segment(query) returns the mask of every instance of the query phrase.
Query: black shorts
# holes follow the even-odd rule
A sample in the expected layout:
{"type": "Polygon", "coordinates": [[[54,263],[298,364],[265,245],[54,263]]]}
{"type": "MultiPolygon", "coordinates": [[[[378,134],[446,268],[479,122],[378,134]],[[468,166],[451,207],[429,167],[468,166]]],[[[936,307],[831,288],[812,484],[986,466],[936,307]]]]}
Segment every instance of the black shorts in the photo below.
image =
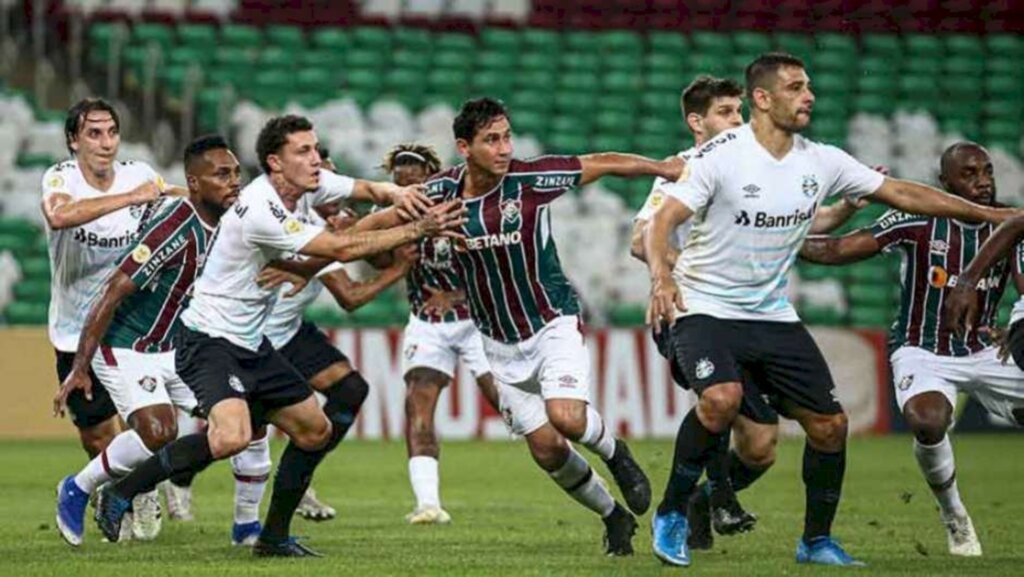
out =
{"type": "MultiPolygon", "coordinates": [[[[73,424],[79,429],[88,429],[106,421],[118,414],[116,407],[109,395],[90,366],[89,375],[92,382],[92,401],[87,400],[82,390],[73,390],[67,398],[67,405],[73,424]]],[[[55,349],[56,359],[56,367],[59,386],[71,372],[76,355],[75,353],[63,352],[55,349]]]]}
{"type": "Polygon", "coordinates": [[[1024,370],[1024,321],[1019,320],[1011,325],[1007,337],[1007,345],[1013,359],[1017,366],[1024,370]]]}
{"type": "Polygon", "coordinates": [[[214,406],[221,401],[232,398],[244,399],[249,406],[254,427],[267,423],[267,415],[270,411],[298,403],[312,395],[312,390],[305,380],[265,338],[258,351],[251,351],[223,339],[181,327],[175,338],[175,360],[177,373],[196,396],[198,404],[197,413],[205,418],[214,406]]]}
{"type": "Polygon", "coordinates": [[[835,394],[835,386],[825,359],[811,336],[802,323],[731,320],[720,319],[705,315],[681,317],[672,328],[672,338],[676,359],[688,381],[698,393],[715,384],[727,382],[742,382],[744,389],[744,397],[776,399],[780,402],[790,402],[820,414],[836,414],[844,411],[835,394]]]}
{"type": "MultiPolygon", "coordinates": [[[[739,411],[739,414],[759,424],[772,425],[778,425],[779,413],[774,407],[776,399],[766,393],[762,393],[752,382],[748,375],[744,374],[742,381],[744,388],[744,394],[739,411]]],[[[687,390],[692,389],[680,363],[675,361],[675,353],[672,345],[673,331],[666,327],[659,333],[652,332],[652,337],[660,354],[669,361],[671,375],[675,383],[682,388],[687,390]]]]}
{"type": "Polygon", "coordinates": [[[348,358],[333,345],[327,336],[311,323],[304,321],[301,325],[299,330],[279,351],[284,357],[307,381],[331,365],[342,362],[348,362],[348,358]]]}

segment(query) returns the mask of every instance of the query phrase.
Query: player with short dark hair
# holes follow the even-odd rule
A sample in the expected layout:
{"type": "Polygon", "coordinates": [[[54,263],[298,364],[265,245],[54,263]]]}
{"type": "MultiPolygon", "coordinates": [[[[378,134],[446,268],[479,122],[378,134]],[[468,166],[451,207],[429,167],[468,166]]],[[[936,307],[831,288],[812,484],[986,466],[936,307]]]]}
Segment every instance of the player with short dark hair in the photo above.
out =
{"type": "Polygon", "coordinates": [[[797,562],[839,565],[858,565],[831,536],[831,527],[839,502],[844,474],[847,421],[825,360],[786,297],[786,276],[822,202],[838,194],[854,201],[867,197],[907,212],[993,222],[1012,216],[1012,211],[974,204],[924,185],[886,177],[862,165],[837,148],[809,141],[798,134],[809,125],[815,99],[805,67],[793,56],[770,53],[757,58],[747,69],[751,124],[722,133],[697,151],[681,181],[661,186],[667,197],[652,221],[646,244],[653,289],[649,317],[659,331],[662,323],[671,326],[676,365],[700,396],[697,406],[683,419],[677,439],[671,476],[654,521],[654,553],[667,564],[688,565],[686,504],[713,452],[734,421],[747,388],[755,385],[762,393],[776,395],[787,415],[798,421],[807,433],[803,464],[806,499],[804,533],[797,545],[797,562]],[[670,233],[698,213],[691,233],[702,241],[688,245],[673,268],[668,261],[670,233]]]}
{"type": "Polygon", "coordinates": [[[427,183],[429,193],[436,201],[461,200],[468,211],[468,222],[461,228],[467,239],[454,256],[471,317],[483,336],[484,350],[498,386],[501,410],[513,433],[525,436],[534,459],[572,497],[602,517],[606,527],[606,552],[611,555],[632,555],[632,539],[636,526],[635,518],[613,498],[594,471],[568,441],[579,442],[596,453],[606,462],[630,509],[641,515],[649,506],[651,485],[624,442],[616,437],[590,403],[590,362],[581,328],[579,298],[561,268],[551,229],[549,204],[564,193],[605,176],[660,176],[674,181],[683,171],[682,159],[657,161],[629,154],[601,153],[578,156],[544,156],[524,161],[513,158],[511,117],[501,102],[487,97],[464,102],[453,124],[456,145],[465,162],[435,175],[427,183]]]}
{"type": "MultiPolygon", "coordinates": [[[[1013,420],[1013,410],[1024,406],[1024,373],[1017,367],[1003,365],[989,335],[974,327],[992,327],[1012,264],[1001,258],[983,278],[964,277],[967,266],[996,228],[991,223],[914,215],[890,210],[872,226],[838,238],[808,237],[800,253],[806,261],[834,265],[861,261],[883,252],[895,252],[903,257],[900,310],[890,332],[889,347],[896,401],[914,436],[914,456],[938,503],[951,555],[981,556],[981,545],[958,491],[953,450],[947,431],[951,428],[958,392],[973,393],[988,410],[1013,420]],[[958,286],[965,286],[982,301],[980,322],[957,334],[953,316],[944,313],[942,305],[952,299],[958,286]]],[[[995,205],[996,191],[992,160],[986,150],[973,142],[959,142],[948,147],[941,157],[939,180],[949,193],[982,205],[995,205]]],[[[1024,288],[1024,276],[1014,269],[1014,278],[1019,288],[1024,288]]]]}

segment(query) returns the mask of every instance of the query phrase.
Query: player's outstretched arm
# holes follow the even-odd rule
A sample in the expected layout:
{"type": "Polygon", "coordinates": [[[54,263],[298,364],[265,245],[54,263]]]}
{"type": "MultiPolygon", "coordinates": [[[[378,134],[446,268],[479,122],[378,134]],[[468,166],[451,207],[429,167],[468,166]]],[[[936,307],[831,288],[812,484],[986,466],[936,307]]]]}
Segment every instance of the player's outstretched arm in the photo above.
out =
{"type": "Polygon", "coordinates": [[[354,311],[377,297],[380,293],[406,276],[419,257],[416,245],[406,245],[395,251],[396,258],[392,265],[380,271],[373,279],[363,282],[353,281],[344,270],[338,270],[323,275],[320,280],[342,308],[349,312],[354,311]]]}
{"type": "Polygon", "coordinates": [[[667,196],[665,201],[648,224],[645,236],[645,250],[652,283],[650,304],[647,314],[647,322],[653,324],[655,332],[659,332],[674,320],[676,310],[685,311],[685,306],[671,273],[674,261],[670,256],[669,236],[675,228],[684,223],[693,216],[693,211],[686,205],[673,197],[667,196]]]}
{"type": "Polygon", "coordinates": [[[137,286],[129,276],[120,270],[115,270],[101,298],[94,302],[86,318],[71,371],[63,383],[54,399],[54,416],[63,416],[66,411],[67,398],[74,389],[81,389],[88,400],[92,400],[92,382],[89,376],[91,362],[99,346],[111,323],[117,309],[124,300],[137,291],[137,286]]]}
{"type": "Polygon", "coordinates": [[[624,177],[645,176],[652,176],[661,177],[669,181],[673,182],[679,179],[685,167],[685,161],[676,156],[660,161],[638,155],[609,152],[604,153],[596,153],[579,156],[582,167],[580,185],[585,185],[605,176],[620,176],[624,177]]]}
{"type": "Polygon", "coordinates": [[[46,196],[42,204],[43,215],[50,229],[57,230],[75,227],[95,220],[123,208],[147,203],[157,199],[162,194],[157,183],[149,181],[126,193],[76,200],[66,193],[53,193],[46,196]]]}
{"type": "Polygon", "coordinates": [[[1020,210],[1012,208],[1001,208],[979,205],[929,186],[911,181],[886,177],[880,188],[871,195],[872,199],[907,213],[941,217],[955,218],[968,221],[982,221],[998,224],[1009,218],[1022,214],[1020,210]]]}
{"type": "Polygon", "coordinates": [[[845,198],[828,206],[821,207],[815,215],[810,228],[810,234],[827,234],[840,227],[861,208],[865,207],[868,203],[863,200],[852,200],[845,198]]]}
{"type": "Polygon", "coordinates": [[[401,226],[379,231],[359,232],[344,231],[337,233],[323,232],[312,239],[299,251],[302,255],[327,258],[343,262],[348,262],[389,250],[425,237],[444,236],[460,239],[461,235],[457,232],[464,224],[466,210],[459,201],[450,201],[430,208],[419,219],[401,226]]]}
{"type": "Polygon", "coordinates": [[[433,203],[425,194],[426,188],[422,185],[414,185],[402,187],[390,182],[372,181],[356,179],[352,190],[351,199],[369,201],[379,205],[392,205],[409,215],[422,215],[433,203]]]}
{"type": "Polygon", "coordinates": [[[813,235],[806,238],[799,254],[802,259],[813,263],[831,265],[838,265],[861,261],[878,254],[883,248],[871,231],[867,230],[859,230],[840,237],[833,237],[821,235],[813,235]]]}
{"type": "Polygon", "coordinates": [[[1016,216],[1002,223],[982,245],[978,253],[966,268],[961,273],[955,286],[950,290],[945,299],[944,312],[956,334],[962,335],[972,330],[980,315],[980,309],[976,287],[982,278],[996,263],[1009,256],[1024,234],[1024,216],[1016,216]]]}

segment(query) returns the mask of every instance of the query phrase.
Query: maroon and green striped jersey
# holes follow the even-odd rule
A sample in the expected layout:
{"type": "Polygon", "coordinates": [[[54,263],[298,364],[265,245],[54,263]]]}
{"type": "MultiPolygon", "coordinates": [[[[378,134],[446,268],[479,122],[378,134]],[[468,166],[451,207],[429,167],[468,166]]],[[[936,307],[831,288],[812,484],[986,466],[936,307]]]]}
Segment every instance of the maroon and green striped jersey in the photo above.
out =
{"type": "Polygon", "coordinates": [[[462,287],[454,262],[454,248],[449,238],[428,238],[420,242],[420,259],[407,275],[406,280],[407,293],[412,313],[422,320],[432,323],[462,321],[470,318],[469,306],[465,303],[461,303],[443,315],[428,313],[422,309],[431,296],[429,289],[447,292],[458,290],[462,287]]]}
{"type": "Polygon", "coordinates": [[[164,352],[172,349],[172,337],[177,330],[180,316],[190,300],[193,285],[204,260],[213,232],[201,219],[187,199],[172,199],[145,224],[137,242],[124,253],[119,262],[118,269],[130,277],[138,290],[120,304],[103,341],[109,347],[130,349],[141,352],[164,352]]]}
{"type": "MultiPolygon", "coordinates": [[[[965,356],[979,351],[992,344],[987,335],[973,329],[961,337],[955,335],[942,313],[947,290],[956,285],[962,270],[966,268],[995,228],[990,223],[970,224],[947,218],[936,218],[889,211],[869,229],[885,252],[898,250],[901,257],[901,301],[899,314],[892,326],[889,341],[890,352],[902,346],[918,347],[942,356],[965,356]]],[[[1003,259],[977,285],[981,305],[981,320],[976,326],[992,326],[999,302],[1008,280],[1009,262],[1003,259]]]]}
{"type": "Polygon", "coordinates": [[[529,160],[513,160],[506,175],[494,189],[481,196],[469,199],[462,196],[466,167],[460,165],[434,176],[426,183],[429,195],[436,201],[462,198],[468,211],[466,223],[461,231],[466,237],[465,246],[454,252],[456,266],[473,320],[483,335],[502,342],[511,343],[526,340],[558,316],[580,314],[580,305],[577,293],[563,272],[551,230],[549,202],[580,184],[582,169],[579,158],[571,156],[545,156],[529,160]]]}

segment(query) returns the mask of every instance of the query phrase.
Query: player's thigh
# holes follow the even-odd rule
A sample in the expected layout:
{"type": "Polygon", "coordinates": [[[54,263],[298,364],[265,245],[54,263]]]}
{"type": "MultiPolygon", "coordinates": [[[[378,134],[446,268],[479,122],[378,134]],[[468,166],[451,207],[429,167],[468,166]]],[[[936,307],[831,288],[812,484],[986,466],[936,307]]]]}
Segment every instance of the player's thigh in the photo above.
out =
{"type": "Polygon", "coordinates": [[[174,372],[173,353],[153,354],[142,353],[128,349],[102,346],[92,360],[92,369],[108,392],[122,419],[128,422],[131,415],[141,409],[158,405],[172,405],[167,388],[167,377],[174,372]]]}
{"type": "Polygon", "coordinates": [[[732,322],[705,315],[692,315],[679,318],[672,326],[669,342],[671,349],[671,359],[676,365],[682,379],[699,394],[715,385],[742,382],[742,370],[737,358],[742,336],[737,333],[732,322]]]}
{"type": "Polygon", "coordinates": [[[310,322],[303,322],[298,332],[279,350],[282,355],[315,390],[324,391],[354,370],[347,356],[337,349],[327,336],[310,322]]]}
{"type": "Polygon", "coordinates": [[[247,403],[243,398],[227,397],[217,402],[206,412],[207,430],[207,436],[214,459],[222,459],[236,454],[244,450],[252,439],[253,432],[252,417],[247,403]]]}
{"type": "Polygon", "coordinates": [[[736,452],[744,463],[763,467],[771,465],[775,459],[775,449],[778,438],[778,424],[777,417],[774,423],[759,422],[741,414],[734,421],[732,427],[732,437],[736,452]]]}
{"type": "Polygon", "coordinates": [[[920,348],[905,346],[894,351],[890,358],[895,399],[901,414],[905,413],[908,403],[916,397],[929,393],[940,395],[946,399],[950,410],[956,407],[958,390],[957,385],[951,378],[953,373],[960,372],[955,368],[946,367],[946,363],[955,362],[920,348]]]}
{"type": "Polygon", "coordinates": [[[829,368],[817,344],[802,323],[776,322],[742,322],[749,344],[744,350],[742,362],[756,365],[757,386],[764,392],[785,400],[812,413],[822,415],[837,415],[843,413],[829,368]]]}
{"type": "MultiPolygon", "coordinates": [[[[91,366],[88,374],[92,382],[92,400],[87,399],[81,390],[72,391],[67,400],[68,409],[72,422],[79,430],[85,442],[98,445],[104,445],[117,434],[117,421],[118,409],[91,366]]],[[[70,373],[75,359],[75,353],[55,351],[58,386],[65,380],[70,373]]]]}
{"type": "Polygon", "coordinates": [[[454,378],[458,355],[457,343],[452,342],[447,327],[455,323],[429,323],[412,316],[403,334],[402,356],[402,367],[403,375],[408,375],[410,371],[419,368],[426,368],[445,374],[449,379],[454,378]]]}
{"type": "Polygon", "coordinates": [[[214,407],[226,400],[238,400],[245,404],[247,390],[255,384],[241,364],[242,360],[256,355],[252,351],[248,351],[221,338],[211,337],[183,326],[179,330],[175,337],[174,361],[176,373],[183,383],[192,391],[197,403],[196,413],[204,418],[213,413],[214,407]]]}
{"type": "MultiPolygon", "coordinates": [[[[538,362],[537,377],[541,395],[548,404],[549,409],[556,407],[565,407],[566,412],[575,407],[584,406],[590,402],[591,370],[590,357],[578,319],[574,317],[562,316],[549,323],[528,346],[528,354],[538,362]]],[[[549,411],[549,417],[554,414],[549,411]]]]}
{"type": "Polygon", "coordinates": [[[434,411],[442,390],[451,382],[451,378],[443,372],[425,367],[417,367],[412,369],[405,374],[406,390],[406,413],[412,425],[419,423],[424,425],[432,423],[434,411]]]}
{"type": "Polygon", "coordinates": [[[325,441],[330,428],[330,424],[328,419],[313,396],[309,396],[305,399],[290,405],[278,407],[268,412],[267,417],[270,422],[285,433],[297,445],[306,450],[312,450],[318,448],[325,441]]]}

